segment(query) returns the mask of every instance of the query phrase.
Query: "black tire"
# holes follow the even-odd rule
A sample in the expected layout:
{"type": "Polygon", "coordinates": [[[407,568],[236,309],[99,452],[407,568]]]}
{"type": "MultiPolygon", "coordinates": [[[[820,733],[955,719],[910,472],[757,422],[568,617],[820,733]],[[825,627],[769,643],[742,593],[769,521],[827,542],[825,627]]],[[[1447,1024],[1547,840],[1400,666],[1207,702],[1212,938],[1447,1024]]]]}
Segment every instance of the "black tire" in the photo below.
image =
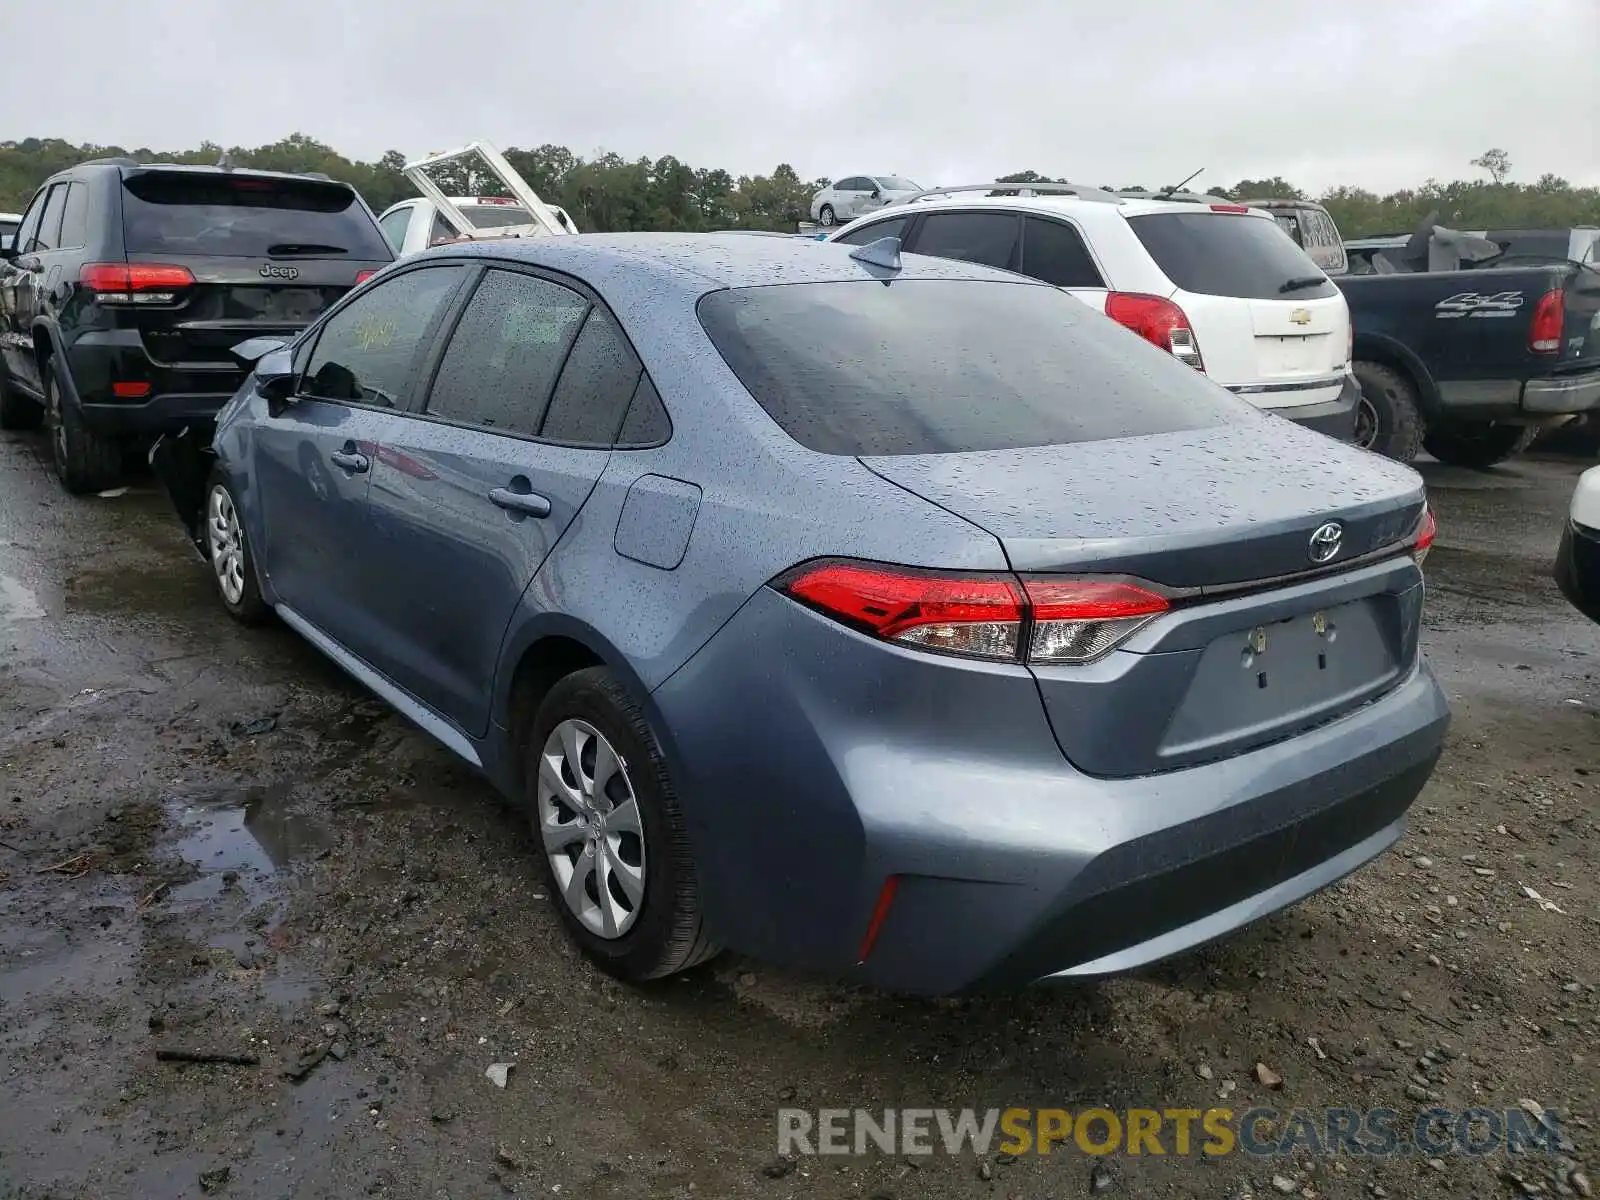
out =
{"type": "Polygon", "coordinates": [[[235,496],[221,469],[214,469],[207,481],[200,521],[200,528],[206,562],[211,568],[219,600],[231,616],[242,624],[252,626],[264,624],[274,614],[261,595],[253,554],[235,496]],[[238,596],[230,596],[217,555],[230,545],[233,535],[237,538],[238,566],[238,596]],[[233,514],[232,535],[225,536],[220,528],[213,528],[213,522],[220,517],[212,501],[219,494],[226,498],[226,509],[233,514]]]}
{"type": "Polygon", "coordinates": [[[833,206],[829,204],[823,204],[819,211],[819,224],[824,227],[833,227],[836,223],[836,215],[833,206]]]}
{"type": "Polygon", "coordinates": [[[43,422],[44,414],[43,405],[19,393],[4,376],[4,368],[0,366],[0,430],[17,431],[30,431],[39,428],[43,422]]]}
{"type": "Polygon", "coordinates": [[[52,457],[58,477],[65,490],[72,494],[92,493],[113,486],[122,474],[122,448],[120,443],[87,428],[75,406],[65,401],[53,361],[46,361],[41,372],[46,400],[45,406],[51,437],[52,457]]]}
{"type": "Polygon", "coordinates": [[[585,955],[606,973],[628,982],[642,982],[682,972],[715,956],[720,948],[710,941],[703,924],[697,877],[681,811],[664,758],[643,712],[626,687],[606,668],[595,666],[567,675],[551,688],[528,727],[523,747],[527,804],[532,817],[538,859],[551,903],[568,933],[585,955]],[[638,808],[643,836],[644,886],[631,926],[619,937],[607,938],[585,927],[566,900],[540,831],[539,778],[541,753],[552,733],[564,722],[575,719],[587,723],[610,743],[621,760],[638,808]]]}
{"type": "Polygon", "coordinates": [[[1375,362],[1358,360],[1352,366],[1362,394],[1358,409],[1356,444],[1408,465],[1415,459],[1422,446],[1424,424],[1416,388],[1408,377],[1391,366],[1375,362]]]}
{"type": "Polygon", "coordinates": [[[1529,447],[1541,431],[1539,427],[1503,424],[1490,421],[1456,421],[1440,421],[1429,429],[1423,441],[1424,448],[1441,463],[1475,469],[1484,469],[1515,457],[1529,447]]]}

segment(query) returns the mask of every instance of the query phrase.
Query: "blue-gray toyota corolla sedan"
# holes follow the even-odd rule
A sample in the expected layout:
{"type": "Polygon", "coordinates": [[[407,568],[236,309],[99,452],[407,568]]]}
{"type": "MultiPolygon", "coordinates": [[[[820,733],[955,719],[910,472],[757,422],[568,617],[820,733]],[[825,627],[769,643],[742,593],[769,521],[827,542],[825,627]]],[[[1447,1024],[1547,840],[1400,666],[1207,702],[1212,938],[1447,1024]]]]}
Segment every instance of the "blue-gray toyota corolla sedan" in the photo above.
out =
{"type": "Polygon", "coordinates": [[[724,947],[897,989],[936,993],[1122,971],[1204,942],[1325,887],[1391,846],[1440,752],[1449,710],[1419,651],[1423,556],[1434,534],[1422,483],[1412,470],[1268,416],[1057,289],[967,263],[793,240],[723,236],[602,234],[445,247],[390,266],[286,346],[260,338],[238,350],[256,369],[211,428],[164,440],[152,456],[235,617],[281,619],[528,809],[554,907],[579,945],[606,971],[637,980],[678,972],[724,947]]]}

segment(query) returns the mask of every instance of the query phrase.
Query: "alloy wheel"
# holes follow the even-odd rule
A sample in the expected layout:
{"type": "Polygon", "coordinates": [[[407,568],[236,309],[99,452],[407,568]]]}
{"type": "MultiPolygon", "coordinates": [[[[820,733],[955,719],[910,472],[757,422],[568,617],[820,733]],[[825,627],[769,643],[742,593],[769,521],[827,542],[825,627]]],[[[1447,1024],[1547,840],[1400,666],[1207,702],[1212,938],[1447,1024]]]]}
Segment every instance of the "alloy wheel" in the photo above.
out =
{"type": "Polygon", "coordinates": [[[244,595],[244,548],[242,531],[236,509],[226,488],[217,484],[209,495],[206,528],[211,562],[223,597],[231,605],[239,605],[244,595]]]}
{"type": "Polygon", "coordinates": [[[62,408],[59,388],[48,380],[45,387],[46,401],[46,418],[50,432],[52,448],[58,468],[65,469],[68,459],[67,437],[62,416],[62,408]]]}
{"type": "Polygon", "coordinates": [[[644,835],[637,798],[625,763],[602,733],[585,721],[571,718],[561,721],[549,734],[540,756],[536,796],[539,834],[566,906],[587,930],[607,940],[621,938],[633,927],[643,905],[645,881],[644,835]]]}

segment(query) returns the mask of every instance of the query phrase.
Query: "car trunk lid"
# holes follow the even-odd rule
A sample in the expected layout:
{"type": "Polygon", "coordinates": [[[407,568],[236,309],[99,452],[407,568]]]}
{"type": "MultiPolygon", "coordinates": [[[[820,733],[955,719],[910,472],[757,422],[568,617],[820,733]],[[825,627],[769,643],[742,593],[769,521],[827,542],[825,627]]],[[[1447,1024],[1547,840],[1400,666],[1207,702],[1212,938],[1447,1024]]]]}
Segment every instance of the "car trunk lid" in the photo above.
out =
{"type": "Polygon", "coordinates": [[[1422,481],[1409,469],[1274,419],[1193,432],[1000,452],[863,458],[871,471],[991,532],[1023,576],[1132,577],[1166,590],[1173,606],[1103,659],[1081,665],[1031,664],[1054,731],[1066,758],[1087,773],[1115,778],[1160,772],[1239,753],[1335,719],[1395,686],[1416,662],[1422,591],[1420,571],[1407,549],[1426,507],[1422,481]],[[1313,538],[1330,525],[1338,526],[1337,549],[1321,563],[1313,538]]]}

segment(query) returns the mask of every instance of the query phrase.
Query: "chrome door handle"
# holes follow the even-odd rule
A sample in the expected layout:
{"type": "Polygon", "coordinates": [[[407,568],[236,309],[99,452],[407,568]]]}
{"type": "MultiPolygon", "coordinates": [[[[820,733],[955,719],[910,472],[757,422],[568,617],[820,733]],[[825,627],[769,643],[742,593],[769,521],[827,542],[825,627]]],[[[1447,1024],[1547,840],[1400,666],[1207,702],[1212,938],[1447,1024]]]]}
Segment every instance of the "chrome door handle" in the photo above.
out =
{"type": "Polygon", "coordinates": [[[546,497],[530,492],[515,492],[505,488],[495,488],[488,493],[490,501],[508,511],[539,518],[548,517],[551,512],[551,503],[546,497]]]}
{"type": "Polygon", "coordinates": [[[335,451],[330,454],[331,461],[340,467],[353,473],[363,473],[369,470],[370,462],[367,456],[357,453],[342,451],[335,451]]]}

